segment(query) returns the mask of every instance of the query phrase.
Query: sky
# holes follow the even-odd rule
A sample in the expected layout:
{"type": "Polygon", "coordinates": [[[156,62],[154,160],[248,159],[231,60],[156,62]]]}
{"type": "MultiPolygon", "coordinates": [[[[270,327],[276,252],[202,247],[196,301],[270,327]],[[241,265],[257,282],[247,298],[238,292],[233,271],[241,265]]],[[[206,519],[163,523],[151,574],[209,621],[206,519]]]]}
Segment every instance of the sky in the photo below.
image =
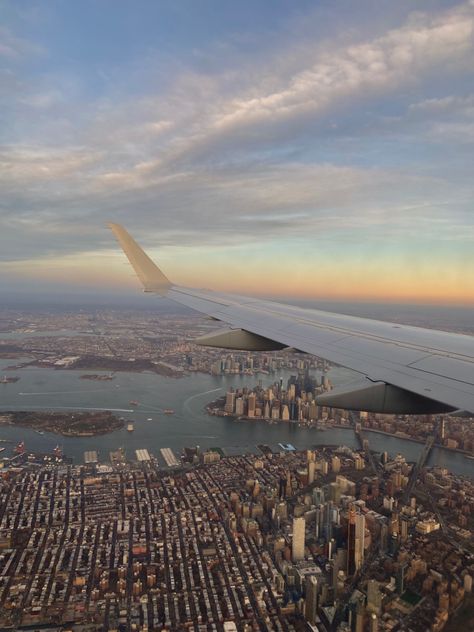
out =
{"type": "Polygon", "coordinates": [[[0,0],[0,294],[61,295],[89,292],[131,295],[140,288],[105,223],[123,223],[175,283],[258,295],[296,298],[474,305],[474,2],[391,0],[99,0],[0,0]]]}

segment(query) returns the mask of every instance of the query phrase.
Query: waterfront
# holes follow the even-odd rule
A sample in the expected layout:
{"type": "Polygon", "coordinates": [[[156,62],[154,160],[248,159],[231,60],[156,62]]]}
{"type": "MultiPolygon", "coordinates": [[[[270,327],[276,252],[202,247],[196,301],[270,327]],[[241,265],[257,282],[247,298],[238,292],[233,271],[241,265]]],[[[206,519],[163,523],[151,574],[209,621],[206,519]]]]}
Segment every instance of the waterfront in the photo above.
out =
{"type": "MultiPolygon", "coordinates": [[[[145,447],[161,460],[159,450],[166,446],[179,453],[185,445],[199,445],[204,448],[219,446],[225,448],[227,453],[256,452],[258,443],[266,443],[275,448],[279,442],[290,443],[301,449],[316,445],[343,445],[358,447],[352,429],[334,428],[322,432],[292,424],[279,423],[271,425],[265,422],[236,422],[232,419],[208,416],[204,410],[206,404],[231,387],[251,386],[260,378],[264,384],[270,384],[281,376],[286,380],[293,371],[284,371],[270,375],[247,376],[233,375],[218,377],[195,372],[179,380],[149,373],[117,373],[115,380],[108,382],[89,382],[79,379],[83,372],[29,367],[12,373],[21,377],[20,381],[0,387],[0,410],[65,410],[106,409],[135,422],[133,433],[127,432],[125,428],[103,436],[76,438],[68,438],[49,433],[41,435],[28,428],[7,426],[0,426],[0,438],[16,442],[24,440],[28,450],[51,451],[58,443],[76,463],[81,463],[85,450],[98,450],[100,459],[106,460],[110,450],[123,446],[130,458],[134,458],[134,450],[145,447]],[[175,410],[175,415],[162,414],[167,407],[175,410]],[[135,410],[130,404],[130,400],[137,400],[140,404],[135,410]]],[[[422,448],[421,444],[411,441],[372,432],[368,434],[372,449],[396,454],[400,452],[409,460],[416,460],[422,448]]],[[[429,465],[441,465],[458,474],[473,475],[473,461],[458,453],[435,447],[431,455],[429,465]]],[[[328,375],[335,385],[350,381],[354,374],[342,368],[334,368],[328,375]]],[[[0,362],[0,372],[13,362],[3,358],[0,362]]]]}

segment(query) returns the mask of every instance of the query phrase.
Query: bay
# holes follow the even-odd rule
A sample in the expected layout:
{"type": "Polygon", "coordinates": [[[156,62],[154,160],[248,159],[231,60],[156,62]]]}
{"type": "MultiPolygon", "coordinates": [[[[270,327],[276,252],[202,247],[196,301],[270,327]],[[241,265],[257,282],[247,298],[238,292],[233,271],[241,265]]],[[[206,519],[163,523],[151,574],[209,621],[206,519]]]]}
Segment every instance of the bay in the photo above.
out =
{"type": "MultiPolygon", "coordinates": [[[[259,379],[267,386],[282,377],[285,382],[294,371],[280,371],[271,375],[244,376],[236,375],[214,376],[197,373],[178,379],[147,373],[117,373],[114,380],[102,382],[79,379],[84,371],[59,370],[29,367],[12,373],[21,378],[18,382],[0,386],[0,410],[110,410],[134,423],[135,432],[128,432],[125,428],[106,435],[91,437],[64,437],[50,433],[40,435],[31,429],[15,426],[0,426],[0,438],[15,442],[25,441],[27,450],[49,452],[57,445],[61,446],[65,454],[80,464],[85,450],[97,450],[101,461],[108,460],[108,452],[123,446],[129,458],[134,458],[135,449],[146,448],[161,461],[160,448],[168,447],[179,454],[184,446],[221,447],[228,453],[257,452],[257,444],[265,443],[276,449],[278,443],[292,443],[297,449],[304,449],[317,445],[344,445],[357,449],[358,445],[352,429],[336,428],[320,431],[288,423],[269,424],[262,421],[237,422],[229,418],[208,416],[204,409],[208,402],[220,396],[232,387],[254,386],[259,379]],[[174,409],[174,415],[164,415],[164,409],[174,409]],[[140,405],[135,409],[129,403],[136,399],[140,405]]],[[[366,434],[369,439],[371,448],[378,451],[386,450],[393,455],[401,453],[410,461],[417,460],[423,444],[411,441],[371,432],[366,434]]],[[[474,462],[459,453],[437,448],[432,451],[428,465],[440,465],[458,474],[473,476],[474,462]]],[[[329,377],[335,385],[346,383],[355,377],[351,371],[337,367],[330,370],[329,377]]],[[[0,360],[0,373],[4,367],[15,364],[17,360],[0,360]]],[[[7,448],[4,455],[11,452],[12,446],[1,444],[7,448]]]]}

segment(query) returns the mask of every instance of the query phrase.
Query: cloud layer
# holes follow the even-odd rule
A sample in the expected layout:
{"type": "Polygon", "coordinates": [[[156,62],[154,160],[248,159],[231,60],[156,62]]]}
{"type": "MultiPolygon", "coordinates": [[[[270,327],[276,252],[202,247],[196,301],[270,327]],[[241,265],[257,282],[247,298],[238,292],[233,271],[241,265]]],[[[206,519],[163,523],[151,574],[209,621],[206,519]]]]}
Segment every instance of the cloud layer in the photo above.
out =
{"type": "MultiPolygon", "coordinates": [[[[129,225],[148,246],[161,248],[167,258],[186,247],[215,263],[223,247],[247,257],[267,253],[269,270],[275,262],[275,247],[305,250],[313,243],[330,244],[334,258],[346,265],[351,256],[366,262],[366,272],[377,267],[372,259],[386,253],[409,274],[413,249],[419,257],[433,257],[437,249],[446,256],[446,266],[472,269],[474,183],[468,166],[474,144],[474,95],[467,90],[474,73],[474,4],[472,0],[441,9],[426,1],[427,10],[387,16],[373,14],[372,3],[362,3],[359,14],[350,17],[351,28],[341,28],[342,1],[325,8],[334,30],[321,34],[322,9],[310,9],[289,15],[281,31],[266,32],[264,12],[255,27],[214,39],[196,49],[169,39],[179,53],[162,52],[157,41],[138,54],[132,46],[119,65],[87,51],[76,61],[60,54],[65,42],[45,41],[49,20],[55,28],[67,22],[58,5],[53,16],[38,9],[25,17],[12,10],[11,23],[0,31],[2,70],[0,154],[0,259],[0,278],[16,274],[14,261],[49,260],[112,249],[114,245],[102,227],[109,218],[129,225]]],[[[310,265],[322,264],[316,257],[310,265]]]]}

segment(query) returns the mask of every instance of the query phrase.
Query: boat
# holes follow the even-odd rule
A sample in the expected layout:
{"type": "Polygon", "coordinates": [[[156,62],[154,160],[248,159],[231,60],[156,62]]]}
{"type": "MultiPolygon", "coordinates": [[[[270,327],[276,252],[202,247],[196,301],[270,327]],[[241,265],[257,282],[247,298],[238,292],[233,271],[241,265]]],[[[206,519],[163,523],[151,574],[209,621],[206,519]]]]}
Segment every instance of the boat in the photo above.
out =
{"type": "Polygon", "coordinates": [[[130,400],[129,403],[129,405],[134,406],[139,406],[139,402],[136,400],[130,400]]]}
{"type": "Polygon", "coordinates": [[[25,452],[25,446],[24,441],[19,442],[17,445],[14,449],[14,453],[18,455],[24,454],[25,452]]]}
{"type": "Polygon", "coordinates": [[[35,430],[36,433],[40,435],[44,435],[44,432],[40,430],[35,430]]]}
{"type": "Polygon", "coordinates": [[[0,453],[4,452],[6,448],[2,447],[0,449],[0,453]]]}
{"type": "Polygon", "coordinates": [[[5,384],[14,383],[18,381],[19,381],[20,378],[16,376],[8,376],[4,375],[0,380],[0,384],[5,384]]]}
{"type": "Polygon", "coordinates": [[[171,415],[175,413],[176,412],[172,409],[164,409],[164,414],[171,415]]]}
{"type": "Polygon", "coordinates": [[[154,419],[150,418],[147,418],[147,421],[151,421],[154,419]]]}
{"type": "Polygon", "coordinates": [[[134,430],[134,425],[133,423],[129,423],[126,428],[128,432],[133,432],[134,430]]]}

